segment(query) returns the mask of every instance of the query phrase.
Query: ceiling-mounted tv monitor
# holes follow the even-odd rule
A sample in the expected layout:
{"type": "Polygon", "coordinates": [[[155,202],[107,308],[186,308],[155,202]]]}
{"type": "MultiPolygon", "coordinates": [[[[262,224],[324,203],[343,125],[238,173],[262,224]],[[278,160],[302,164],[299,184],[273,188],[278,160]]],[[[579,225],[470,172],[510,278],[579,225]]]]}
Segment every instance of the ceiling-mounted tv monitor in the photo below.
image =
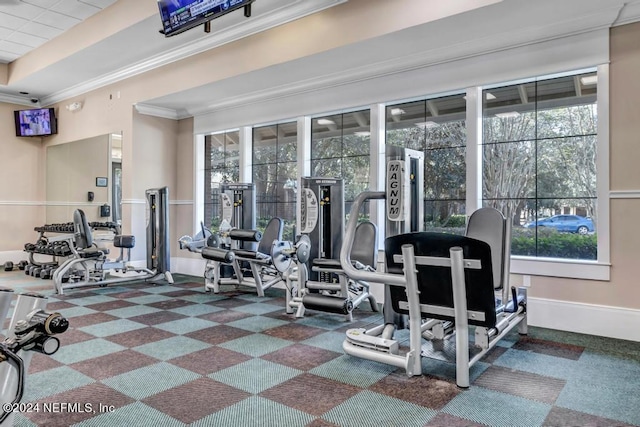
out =
{"type": "Polygon", "coordinates": [[[43,108],[39,109],[34,109],[14,111],[15,124],[16,132],[16,136],[21,137],[33,137],[53,135],[57,133],[57,121],[55,115],[55,110],[52,108],[43,108]]]}
{"type": "Polygon", "coordinates": [[[167,37],[175,35],[190,29],[201,24],[207,23],[211,20],[238,9],[245,7],[245,16],[250,16],[251,4],[256,0],[158,0],[158,5],[163,25],[162,33],[167,37]]]}

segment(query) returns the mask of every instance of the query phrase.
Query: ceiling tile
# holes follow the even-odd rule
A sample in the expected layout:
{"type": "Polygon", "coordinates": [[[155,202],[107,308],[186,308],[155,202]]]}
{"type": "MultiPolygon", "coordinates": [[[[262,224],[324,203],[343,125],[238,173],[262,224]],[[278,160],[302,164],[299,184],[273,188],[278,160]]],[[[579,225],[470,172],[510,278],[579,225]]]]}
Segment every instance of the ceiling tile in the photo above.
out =
{"type": "Polygon", "coordinates": [[[117,1],[115,0],[78,0],[82,3],[85,3],[94,6],[99,7],[99,8],[103,9],[111,5],[117,1]]]}
{"type": "Polygon", "coordinates": [[[56,12],[82,20],[87,18],[100,11],[101,9],[91,5],[74,0],[61,0],[60,2],[51,8],[51,10],[56,12]]]}
{"type": "Polygon", "coordinates": [[[13,16],[31,20],[33,19],[43,12],[45,9],[40,8],[33,5],[22,2],[17,2],[14,0],[10,0],[8,3],[4,2],[0,3],[0,12],[8,14],[13,16]]]}
{"type": "MultiPolygon", "coordinates": [[[[21,32],[37,36],[48,39],[51,39],[57,36],[63,32],[63,30],[46,25],[35,22],[32,21],[22,26],[19,30],[21,32]]],[[[2,36],[0,33],[0,39],[2,36]]]]}
{"type": "Polygon", "coordinates": [[[32,49],[28,46],[12,42],[4,40],[0,40],[0,51],[2,51],[14,54],[22,55],[32,49]]]}
{"type": "Polygon", "coordinates": [[[33,48],[37,47],[41,45],[47,41],[47,39],[30,34],[23,33],[19,31],[15,31],[10,36],[6,38],[7,41],[16,43],[27,46],[33,48]]]}
{"type": "Polygon", "coordinates": [[[59,1],[60,0],[20,0],[25,3],[44,8],[49,8],[59,1]]]}
{"type": "Polygon", "coordinates": [[[26,19],[21,18],[11,15],[7,15],[3,13],[0,13],[0,27],[11,29],[17,29],[28,22],[26,19]]]}
{"type": "Polygon", "coordinates": [[[39,23],[50,26],[55,28],[64,30],[68,29],[81,22],[81,20],[65,15],[51,11],[47,11],[34,20],[39,23]]]}

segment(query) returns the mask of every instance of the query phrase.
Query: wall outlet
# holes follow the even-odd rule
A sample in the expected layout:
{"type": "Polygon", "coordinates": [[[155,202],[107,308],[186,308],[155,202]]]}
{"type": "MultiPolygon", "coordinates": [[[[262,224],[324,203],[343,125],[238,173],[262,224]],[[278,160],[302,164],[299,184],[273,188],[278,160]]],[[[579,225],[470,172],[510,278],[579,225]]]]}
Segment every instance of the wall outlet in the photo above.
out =
{"type": "Polygon", "coordinates": [[[531,276],[529,275],[523,275],[522,278],[522,286],[526,287],[530,287],[531,285],[531,276]]]}

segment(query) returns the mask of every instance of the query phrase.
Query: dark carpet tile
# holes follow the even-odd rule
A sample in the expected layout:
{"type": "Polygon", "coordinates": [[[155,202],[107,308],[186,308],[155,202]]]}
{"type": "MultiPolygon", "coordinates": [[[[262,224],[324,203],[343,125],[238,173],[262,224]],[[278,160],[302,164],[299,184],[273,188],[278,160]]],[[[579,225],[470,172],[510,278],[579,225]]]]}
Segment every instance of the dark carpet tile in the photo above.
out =
{"type": "Polygon", "coordinates": [[[132,306],[136,304],[124,300],[118,299],[118,300],[99,303],[88,305],[85,307],[98,311],[105,311],[117,309],[132,306]]]}
{"type": "Polygon", "coordinates": [[[120,345],[130,348],[145,344],[162,340],[174,336],[175,334],[164,330],[152,327],[143,328],[106,337],[105,339],[120,345]]]}
{"type": "Polygon", "coordinates": [[[545,403],[554,404],[567,381],[559,379],[497,366],[491,366],[480,375],[473,383],[474,385],[484,387],[492,390],[510,394],[545,403]]]}
{"type": "Polygon", "coordinates": [[[232,366],[242,363],[253,358],[246,355],[222,348],[216,346],[201,350],[182,356],[167,361],[172,364],[202,375],[207,375],[232,366]]]}
{"type": "Polygon", "coordinates": [[[237,298],[228,298],[216,300],[206,303],[207,304],[222,308],[226,308],[228,309],[238,307],[252,303],[251,302],[243,299],[237,298]]]}
{"type": "Polygon", "coordinates": [[[487,363],[492,364],[503,354],[508,350],[508,348],[500,346],[495,346],[494,348],[490,350],[485,354],[481,360],[483,362],[487,363]]]}
{"type": "Polygon", "coordinates": [[[155,325],[181,319],[188,317],[178,313],[166,311],[157,311],[159,312],[150,313],[137,316],[130,317],[129,320],[143,324],[150,325],[155,325]]]}
{"type": "Polygon", "coordinates": [[[432,409],[440,410],[461,392],[454,382],[450,382],[428,375],[408,377],[404,372],[393,372],[368,388],[372,391],[399,399],[432,409]]]}
{"type": "Polygon", "coordinates": [[[45,371],[51,369],[62,366],[63,365],[50,357],[41,353],[33,352],[33,356],[29,365],[28,374],[33,374],[39,372],[45,371]]]}
{"type": "Polygon", "coordinates": [[[271,312],[262,314],[262,316],[285,321],[295,321],[295,312],[291,314],[287,314],[284,307],[283,306],[282,310],[278,310],[271,312]]]}
{"type": "Polygon", "coordinates": [[[217,311],[219,312],[210,313],[198,316],[199,318],[212,321],[219,323],[227,323],[246,318],[251,316],[251,314],[239,312],[230,310],[217,311]]]}
{"type": "Polygon", "coordinates": [[[191,302],[180,299],[168,299],[170,300],[161,301],[153,303],[147,304],[145,305],[152,307],[164,310],[169,310],[195,304],[191,302]]]}
{"type": "Polygon", "coordinates": [[[306,427],[341,427],[337,425],[320,418],[318,418],[313,421],[305,426],[306,427]]]}
{"type": "Polygon", "coordinates": [[[55,311],[64,309],[72,307],[75,307],[76,305],[66,301],[55,301],[53,302],[49,302],[47,305],[47,310],[50,311],[55,311]]]}
{"type": "Polygon", "coordinates": [[[138,297],[142,296],[149,295],[148,293],[140,290],[131,289],[133,290],[128,290],[123,292],[115,293],[110,293],[109,296],[113,298],[125,299],[138,297]]]}
{"type": "Polygon", "coordinates": [[[120,319],[117,317],[106,313],[100,312],[98,313],[94,313],[68,318],[70,327],[78,328],[92,325],[100,323],[104,323],[115,320],[120,319]]]}
{"type": "Polygon", "coordinates": [[[516,342],[512,348],[523,351],[531,351],[536,353],[560,357],[572,360],[578,360],[582,354],[584,347],[576,345],[560,343],[523,336],[516,342]]]}
{"type": "Polygon", "coordinates": [[[424,427],[484,427],[484,425],[448,414],[444,413],[438,413],[435,417],[430,420],[424,427]]]}
{"type": "Polygon", "coordinates": [[[72,327],[70,328],[62,334],[61,334],[56,337],[60,340],[62,346],[64,346],[86,341],[96,338],[92,335],[84,332],[72,327]]]}
{"type": "Polygon", "coordinates": [[[320,416],[361,391],[361,389],[357,387],[307,373],[304,373],[260,393],[261,396],[299,410],[316,416],[320,416]]]}
{"type": "Polygon", "coordinates": [[[71,364],[70,367],[96,380],[101,380],[153,364],[159,362],[155,358],[142,354],[132,350],[126,350],[71,364]]]}
{"type": "Polygon", "coordinates": [[[263,334],[291,341],[302,341],[308,339],[325,332],[327,330],[294,323],[290,323],[285,325],[280,326],[263,331],[263,334]]]}
{"type": "Polygon", "coordinates": [[[225,325],[219,325],[199,330],[185,334],[185,336],[199,340],[214,345],[253,334],[252,332],[237,328],[225,325]]]}
{"type": "Polygon", "coordinates": [[[340,356],[342,354],[327,350],[302,344],[296,343],[285,348],[262,356],[262,359],[281,364],[293,368],[304,371],[310,370],[340,356]]]}
{"type": "Polygon", "coordinates": [[[593,415],[558,407],[553,407],[547,416],[543,424],[544,426],[565,427],[572,427],[576,426],[585,427],[631,427],[632,425],[610,419],[602,418],[593,415]]]}
{"type": "Polygon", "coordinates": [[[204,280],[203,278],[201,283],[195,282],[176,283],[171,286],[176,287],[187,289],[200,288],[204,289],[204,280]]]}
{"type": "Polygon", "coordinates": [[[173,388],[144,399],[144,403],[184,423],[191,423],[213,413],[235,404],[252,395],[251,394],[208,378],[200,378],[183,385],[173,388]]]}
{"type": "Polygon", "coordinates": [[[161,294],[168,297],[177,298],[194,295],[201,294],[205,293],[200,290],[184,289],[181,290],[168,292],[161,294]]]}
{"type": "Polygon", "coordinates": [[[107,412],[104,406],[111,406],[116,409],[134,402],[134,399],[118,392],[111,388],[99,383],[95,383],[77,388],[51,396],[45,398],[38,401],[41,410],[39,412],[26,414],[28,418],[37,425],[51,427],[65,427],[88,419],[100,414],[101,408],[103,412],[107,412]],[[61,406],[66,403],[78,405],[75,411],[69,410],[72,408],[61,406]],[[59,410],[53,411],[44,411],[45,405],[59,405],[57,406],[49,406],[49,408],[59,410]]]}

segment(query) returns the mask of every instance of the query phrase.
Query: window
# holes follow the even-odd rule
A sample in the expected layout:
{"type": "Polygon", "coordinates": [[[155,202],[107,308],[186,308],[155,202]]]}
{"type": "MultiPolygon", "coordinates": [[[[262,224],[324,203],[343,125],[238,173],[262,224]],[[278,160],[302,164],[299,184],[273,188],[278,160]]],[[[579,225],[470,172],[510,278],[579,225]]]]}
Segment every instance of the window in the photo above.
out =
{"type": "Polygon", "coordinates": [[[237,130],[205,136],[205,157],[204,214],[205,222],[209,220],[209,225],[216,229],[221,221],[219,184],[225,182],[239,182],[239,131],[237,130]]]}
{"type": "Polygon", "coordinates": [[[424,208],[425,230],[463,234],[465,229],[466,167],[465,157],[466,143],[466,102],[462,93],[447,96],[386,106],[386,144],[422,151],[425,155],[424,186],[424,208]]]}
{"type": "Polygon", "coordinates": [[[257,228],[263,231],[271,217],[279,217],[286,221],[282,239],[293,241],[296,216],[297,170],[297,122],[292,122],[253,128],[253,156],[252,179],[256,186],[256,214],[257,228]]]}
{"type": "Polygon", "coordinates": [[[596,179],[597,127],[597,83],[595,71],[581,74],[548,79],[543,79],[484,90],[483,127],[483,205],[511,212],[514,218],[513,227],[512,255],[597,260],[597,202],[596,179]]]}
{"type": "Polygon", "coordinates": [[[369,188],[370,142],[370,113],[369,109],[347,113],[312,118],[311,131],[311,166],[312,176],[340,178],[344,179],[345,195],[345,212],[349,213],[351,203],[357,195],[369,188]]]}

